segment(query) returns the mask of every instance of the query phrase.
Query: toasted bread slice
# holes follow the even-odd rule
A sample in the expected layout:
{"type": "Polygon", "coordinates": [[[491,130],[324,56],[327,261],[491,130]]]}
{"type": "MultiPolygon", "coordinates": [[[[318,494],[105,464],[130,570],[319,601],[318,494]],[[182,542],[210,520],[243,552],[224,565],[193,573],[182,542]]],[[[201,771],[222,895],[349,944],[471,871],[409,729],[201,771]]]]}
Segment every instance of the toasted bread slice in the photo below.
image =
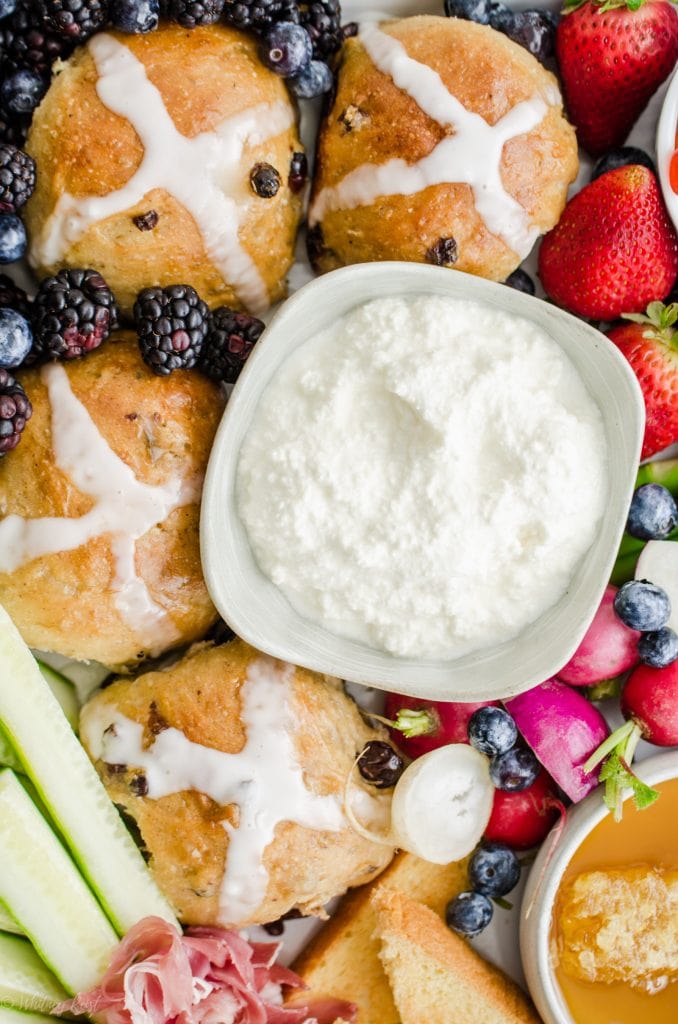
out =
{"type": "Polygon", "coordinates": [[[381,945],[380,954],[390,985],[401,1024],[539,1024],[540,1019],[519,987],[495,967],[483,960],[468,943],[450,931],[435,912],[400,892],[378,887],[371,899],[381,945]]]}
{"type": "MultiPolygon", "coordinates": [[[[400,853],[376,882],[352,891],[342,901],[337,911],[304,951],[293,966],[307,984],[312,996],[333,996],[351,1001],[358,1006],[358,1024],[400,1024],[400,1018],[379,957],[380,945],[376,936],[377,918],[370,900],[375,889],[402,890],[412,893],[424,904],[441,915],[448,901],[467,886],[467,860],[445,866],[429,864],[408,853],[400,853]]],[[[297,994],[291,1001],[303,1003],[309,996],[309,991],[297,994]]]]}

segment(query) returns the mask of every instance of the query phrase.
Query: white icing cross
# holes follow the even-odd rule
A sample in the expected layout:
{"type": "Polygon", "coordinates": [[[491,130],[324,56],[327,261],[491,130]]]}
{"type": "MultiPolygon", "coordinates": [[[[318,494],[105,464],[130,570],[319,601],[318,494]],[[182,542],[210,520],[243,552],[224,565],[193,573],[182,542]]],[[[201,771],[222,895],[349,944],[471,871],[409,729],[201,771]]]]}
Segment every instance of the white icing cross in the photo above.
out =
{"type": "MultiPolygon", "coordinates": [[[[454,128],[454,134],[445,136],[429,155],[412,165],[397,157],[381,165],[365,164],[348,173],[338,185],[323,189],[314,201],[309,218],[310,225],[318,224],[328,212],[370,205],[380,196],[409,195],[439,184],[466,183],[473,189],[476,208],[489,231],[498,236],[523,259],[528,254],[539,232],[536,228],[530,226],[528,212],[505,190],[501,176],[501,161],[504,144],[514,137],[528,133],[540,123],[549,107],[539,94],[516,105],[494,125],[488,124],[480,115],[466,109],[447,89],[437,71],[409,56],[401,43],[372,24],[361,27],[360,38],[374,64],[381,72],[390,76],[397,87],[409,95],[428,116],[444,127],[454,128]]],[[[548,96],[549,101],[556,102],[556,94],[548,96]]]]}
{"type": "Polygon", "coordinates": [[[237,826],[223,820],[229,841],[220,898],[220,922],[225,926],[237,925],[252,916],[265,897],[269,878],[263,855],[273,841],[278,824],[289,821],[317,831],[336,832],[346,825],[339,797],[316,794],[307,788],[293,739],[296,724],[289,703],[295,668],[263,656],[247,665],[247,676],[240,690],[242,724],[246,731],[246,743],[238,753],[228,753],[190,741],[180,730],[171,727],[162,731],[147,750],[143,743],[143,726],[108,708],[106,713],[83,718],[83,736],[95,758],[144,769],[150,799],[159,799],[173,793],[192,791],[204,793],[221,806],[236,804],[240,812],[237,826]]]}
{"type": "Polygon", "coordinates": [[[158,653],[178,637],[166,610],[153,601],[144,581],[137,575],[135,567],[135,541],[164,520],[174,509],[198,501],[201,481],[172,480],[162,486],[151,486],[138,480],[130,467],[117,456],[100,433],[85,407],[73,393],[65,369],[57,363],[44,366],[40,374],[47,388],[51,407],[51,435],[56,467],[69,476],[78,490],[96,500],[94,506],[81,517],[44,517],[29,519],[13,514],[0,521],[0,572],[11,572],[35,558],[77,548],[95,538],[109,533],[117,572],[112,584],[116,605],[123,619],[139,633],[141,638],[154,644],[152,653],[158,653]]]}
{"type": "Polygon", "coordinates": [[[293,122],[293,111],[287,103],[262,104],[225,119],[213,130],[188,139],[176,129],[159,91],[147,78],[145,67],[127,47],[106,33],[93,36],[88,45],[99,75],[96,88],[100,101],[110,110],[128,120],[145,148],[141,164],[124,186],[106,195],[77,198],[66,192],[60,198],[41,235],[32,247],[31,259],[34,264],[55,265],[63,255],[68,244],[78,241],[91,225],[132,208],[154,189],[163,189],[175,197],[192,216],[202,234],[207,255],[244,304],[253,312],[262,312],[268,305],[267,288],[253,260],[245,251],[239,239],[239,225],[248,203],[244,193],[236,201],[242,175],[240,166],[245,145],[257,145],[285,131],[293,122]]]}

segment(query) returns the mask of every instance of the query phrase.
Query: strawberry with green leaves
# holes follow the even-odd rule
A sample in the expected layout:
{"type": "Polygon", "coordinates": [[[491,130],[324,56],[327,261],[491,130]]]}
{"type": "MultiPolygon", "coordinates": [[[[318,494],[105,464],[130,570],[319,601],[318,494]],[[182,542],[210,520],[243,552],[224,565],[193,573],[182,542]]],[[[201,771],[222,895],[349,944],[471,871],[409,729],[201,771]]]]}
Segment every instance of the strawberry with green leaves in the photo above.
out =
{"type": "Polygon", "coordinates": [[[678,59],[678,10],[672,0],[566,0],[556,37],[556,53],[569,116],[577,131],[580,144],[592,155],[599,156],[609,149],[621,145],[652,96],[674,68],[678,59]]]}
{"type": "Polygon", "coordinates": [[[586,319],[612,321],[623,313],[644,311],[649,302],[663,299],[669,292],[678,274],[678,238],[669,218],[655,175],[644,166],[628,165],[605,173],[577,193],[567,205],[558,224],[543,238],[539,256],[539,274],[547,294],[560,306],[586,319]]]}
{"type": "Polygon", "coordinates": [[[608,335],[628,360],[637,377],[643,392],[646,409],[646,427],[641,458],[647,458],[678,441],[678,315],[678,302],[666,306],[659,302],[653,302],[648,307],[645,315],[627,314],[623,317],[628,322],[613,329],[608,335]]]}

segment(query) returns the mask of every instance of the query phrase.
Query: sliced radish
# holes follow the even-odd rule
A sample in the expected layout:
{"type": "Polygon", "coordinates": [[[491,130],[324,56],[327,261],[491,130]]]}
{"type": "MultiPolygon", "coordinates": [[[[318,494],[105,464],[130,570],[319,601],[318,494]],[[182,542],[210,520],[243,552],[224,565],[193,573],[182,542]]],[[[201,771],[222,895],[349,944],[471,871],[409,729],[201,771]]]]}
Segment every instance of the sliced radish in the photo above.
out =
{"type": "Polygon", "coordinates": [[[665,590],[671,600],[671,616],[667,624],[678,633],[678,541],[663,541],[649,541],[645,546],[638,560],[635,575],[635,579],[644,579],[649,581],[665,590]]]}
{"type": "Polygon", "coordinates": [[[463,744],[450,744],[425,754],[412,763],[404,772],[394,790],[392,806],[392,828],[397,845],[431,863],[446,864],[461,859],[470,853],[480,840],[490,818],[494,792],[489,773],[489,760],[470,746],[463,744]]]}

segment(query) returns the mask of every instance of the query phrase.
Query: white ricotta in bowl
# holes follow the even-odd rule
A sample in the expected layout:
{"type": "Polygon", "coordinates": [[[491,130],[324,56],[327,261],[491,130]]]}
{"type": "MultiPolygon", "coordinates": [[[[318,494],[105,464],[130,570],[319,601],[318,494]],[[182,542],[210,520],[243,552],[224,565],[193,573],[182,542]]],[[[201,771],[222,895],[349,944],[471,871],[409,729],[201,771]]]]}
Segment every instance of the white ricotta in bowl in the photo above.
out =
{"type": "Polygon", "coordinates": [[[399,656],[452,658],[512,639],[561,598],[593,540],[607,496],[607,447],[601,415],[578,374],[558,344],[534,323],[475,302],[425,295],[412,298],[383,298],[361,306],[295,351],[265,390],[240,455],[237,476],[238,509],[259,567],[302,614],[338,634],[399,656]]]}

